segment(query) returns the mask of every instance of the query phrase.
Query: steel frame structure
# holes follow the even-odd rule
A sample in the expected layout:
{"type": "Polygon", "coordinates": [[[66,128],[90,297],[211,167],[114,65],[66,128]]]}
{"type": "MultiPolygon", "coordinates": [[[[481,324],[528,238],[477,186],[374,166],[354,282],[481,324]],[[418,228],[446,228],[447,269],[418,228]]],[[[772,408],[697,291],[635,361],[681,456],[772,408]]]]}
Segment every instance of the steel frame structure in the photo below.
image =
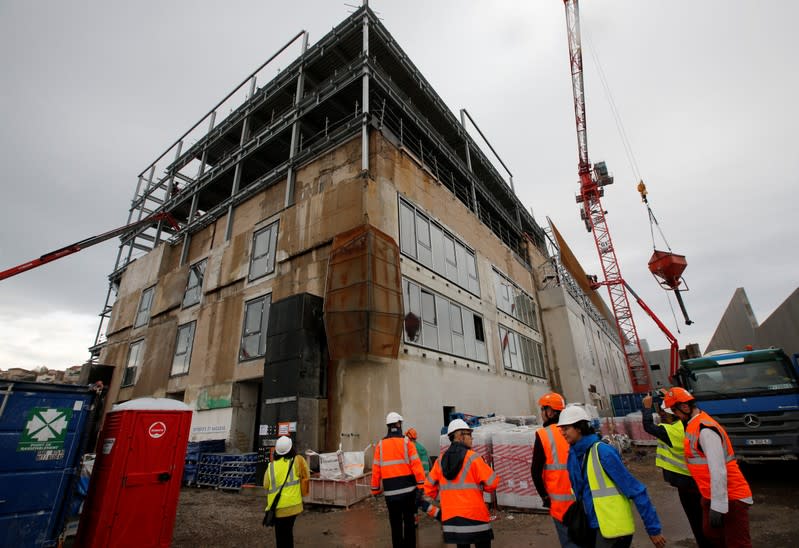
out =
{"type": "Polygon", "coordinates": [[[378,131],[416,161],[430,175],[445,186],[529,266],[526,233],[545,255],[545,234],[511,188],[364,1],[364,5],[309,48],[307,32],[301,31],[252,73],[140,173],[128,215],[128,223],[165,211],[180,223],[178,229],[162,224],[132,231],[122,236],[94,345],[90,350],[94,359],[99,357],[118,286],[127,264],[164,242],[182,246],[181,264],[186,264],[191,236],[226,215],[228,239],[236,206],[267,188],[287,180],[284,208],[292,206],[295,171],[342,143],[361,137],[362,171],[369,176],[369,132],[378,131]],[[257,81],[278,57],[300,42],[300,54],[284,69],[260,88],[257,81]],[[217,123],[219,114],[233,108],[229,115],[217,123]]]}

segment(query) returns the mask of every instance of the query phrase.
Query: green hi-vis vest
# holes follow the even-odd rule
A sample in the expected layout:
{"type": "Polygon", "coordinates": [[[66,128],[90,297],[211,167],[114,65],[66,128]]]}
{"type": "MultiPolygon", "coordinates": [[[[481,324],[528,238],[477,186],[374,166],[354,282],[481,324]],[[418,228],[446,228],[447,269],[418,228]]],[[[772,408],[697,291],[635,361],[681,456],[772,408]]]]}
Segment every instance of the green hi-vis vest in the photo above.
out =
{"type": "Polygon", "coordinates": [[[284,480],[286,482],[281,494],[276,508],[284,508],[297,505],[302,503],[300,480],[296,477],[294,469],[296,465],[289,471],[289,464],[293,460],[283,458],[275,460],[269,464],[267,474],[269,474],[270,487],[267,492],[267,511],[271,506],[272,502],[283,484],[284,480]]]}
{"type": "Polygon", "coordinates": [[[684,441],[685,433],[684,426],[681,421],[677,421],[671,424],[661,424],[665,429],[671,442],[671,448],[662,441],[658,439],[656,455],[656,466],[675,473],[688,476],[690,475],[686,462],[684,452],[684,441]]]}
{"type": "Polygon", "coordinates": [[[630,500],[623,494],[619,492],[615,484],[605,472],[601,465],[597,448],[598,442],[590,448],[587,466],[587,477],[593,500],[593,504],[599,525],[601,535],[606,538],[615,538],[634,534],[635,527],[630,500]]]}

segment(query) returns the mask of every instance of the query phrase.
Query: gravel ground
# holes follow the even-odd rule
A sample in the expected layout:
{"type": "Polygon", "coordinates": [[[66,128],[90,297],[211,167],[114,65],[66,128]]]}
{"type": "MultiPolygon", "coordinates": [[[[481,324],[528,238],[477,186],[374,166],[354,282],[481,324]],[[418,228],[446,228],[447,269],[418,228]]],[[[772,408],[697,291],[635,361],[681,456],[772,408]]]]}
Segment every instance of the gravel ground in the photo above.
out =
{"type": "MultiPolygon", "coordinates": [[[[245,490],[248,494],[197,488],[184,488],[181,493],[173,539],[174,547],[274,547],[274,532],[261,527],[265,497],[262,489],[245,490]]],[[[744,472],[752,485],[755,503],[750,513],[751,532],[754,546],[799,546],[799,498],[795,495],[799,484],[799,466],[793,462],[745,467],[744,472]]],[[[298,519],[294,528],[296,546],[363,547],[390,546],[390,533],[385,504],[382,498],[369,498],[346,510],[324,507],[308,508],[298,519]]],[[[675,490],[663,482],[660,471],[654,467],[653,450],[647,450],[625,455],[630,471],[646,484],[662,522],[664,533],[670,546],[690,547],[695,545],[675,490]]],[[[495,536],[494,546],[558,546],[550,516],[535,514],[495,511],[493,525],[495,536]]],[[[417,543],[421,547],[444,546],[441,541],[440,524],[421,515],[417,543]]],[[[633,546],[645,548],[651,545],[636,513],[637,529],[633,546]]]]}

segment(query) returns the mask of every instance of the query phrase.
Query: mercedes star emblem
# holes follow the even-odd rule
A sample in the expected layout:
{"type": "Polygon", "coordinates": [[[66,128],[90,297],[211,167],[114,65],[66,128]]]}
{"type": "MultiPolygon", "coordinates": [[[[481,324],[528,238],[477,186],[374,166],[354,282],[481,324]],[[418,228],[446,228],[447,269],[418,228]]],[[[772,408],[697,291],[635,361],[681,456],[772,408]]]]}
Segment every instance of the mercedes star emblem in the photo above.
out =
{"type": "Polygon", "coordinates": [[[759,427],[761,423],[760,419],[756,416],[752,414],[748,414],[743,417],[743,422],[746,426],[751,428],[755,428],[759,427]]]}

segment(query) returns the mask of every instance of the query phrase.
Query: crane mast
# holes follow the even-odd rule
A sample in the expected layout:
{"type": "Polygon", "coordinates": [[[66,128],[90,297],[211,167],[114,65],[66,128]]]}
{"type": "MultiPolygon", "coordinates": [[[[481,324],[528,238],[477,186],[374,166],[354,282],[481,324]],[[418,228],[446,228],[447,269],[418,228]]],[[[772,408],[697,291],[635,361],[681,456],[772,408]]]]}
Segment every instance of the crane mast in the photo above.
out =
{"type": "Polygon", "coordinates": [[[578,0],[564,0],[566,19],[578,146],[580,192],[576,198],[581,205],[581,217],[588,231],[592,231],[605,280],[594,285],[607,286],[619,336],[632,386],[634,392],[648,392],[651,388],[649,374],[640,344],[630,305],[609,229],[601,202],[605,185],[612,184],[613,179],[603,161],[591,165],[588,154],[586,115],[583,79],[583,69],[578,0]]]}

